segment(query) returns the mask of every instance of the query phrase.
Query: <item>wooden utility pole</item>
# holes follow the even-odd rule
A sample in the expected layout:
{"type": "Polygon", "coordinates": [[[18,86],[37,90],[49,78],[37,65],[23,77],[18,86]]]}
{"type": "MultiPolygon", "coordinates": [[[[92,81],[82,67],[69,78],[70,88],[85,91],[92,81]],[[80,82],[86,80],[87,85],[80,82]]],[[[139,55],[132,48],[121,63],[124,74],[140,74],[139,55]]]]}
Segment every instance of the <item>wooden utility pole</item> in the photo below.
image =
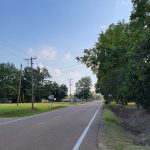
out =
{"type": "Polygon", "coordinates": [[[19,83],[18,94],[17,103],[17,107],[19,105],[20,95],[21,86],[22,76],[22,65],[21,63],[20,76],[19,83]]]}
{"type": "Polygon", "coordinates": [[[31,65],[31,78],[32,82],[31,80],[32,84],[32,109],[34,109],[34,90],[33,77],[33,60],[38,59],[36,58],[31,57],[30,59],[26,59],[24,60],[30,61],[31,65]]]}
{"type": "Polygon", "coordinates": [[[70,91],[70,102],[71,100],[71,91],[72,83],[73,79],[69,79],[70,91]]]}

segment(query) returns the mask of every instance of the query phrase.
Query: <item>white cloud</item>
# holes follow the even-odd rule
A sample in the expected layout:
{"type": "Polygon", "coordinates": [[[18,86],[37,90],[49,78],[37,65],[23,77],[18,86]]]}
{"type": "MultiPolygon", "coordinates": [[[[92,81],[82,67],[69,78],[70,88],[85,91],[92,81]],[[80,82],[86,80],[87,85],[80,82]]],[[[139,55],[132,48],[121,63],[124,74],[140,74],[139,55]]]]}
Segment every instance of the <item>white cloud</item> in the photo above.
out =
{"type": "Polygon", "coordinates": [[[31,56],[35,54],[34,49],[32,48],[30,48],[27,53],[30,57],[31,56]]]}
{"type": "Polygon", "coordinates": [[[44,66],[42,62],[39,62],[37,66],[40,68],[43,68],[44,66]]]}
{"type": "Polygon", "coordinates": [[[67,53],[66,55],[65,53],[63,60],[65,60],[66,61],[71,59],[72,58],[71,53],[67,53]]]}
{"type": "Polygon", "coordinates": [[[41,61],[46,61],[53,60],[56,56],[57,51],[53,48],[48,48],[50,47],[39,50],[35,50],[32,48],[31,48],[27,51],[27,55],[29,56],[33,56],[36,57],[37,55],[37,58],[41,61]]]}
{"type": "Polygon", "coordinates": [[[47,49],[43,49],[39,51],[38,55],[38,59],[45,61],[52,60],[56,57],[56,50],[52,48],[45,48],[47,49]]]}
{"type": "Polygon", "coordinates": [[[62,74],[61,70],[57,69],[53,69],[52,72],[52,76],[55,75],[53,76],[60,77],[62,74]]]}
{"type": "Polygon", "coordinates": [[[53,68],[49,66],[45,67],[47,68],[50,74],[51,76],[52,74],[52,78],[57,78],[61,76],[62,74],[61,70],[57,68],[53,68]]]}
{"type": "Polygon", "coordinates": [[[123,6],[130,4],[130,0],[116,0],[115,3],[116,5],[123,6]]]}
{"type": "Polygon", "coordinates": [[[76,70],[77,71],[73,71],[69,73],[71,77],[76,78],[77,78],[81,77],[81,73],[80,72],[76,70]]]}
{"type": "Polygon", "coordinates": [[[37,63],[39,64],[34,64],[34,68],[35,68],[39,67],[40,69],[44,68],[44,66],[42,62],[37,63]]]}

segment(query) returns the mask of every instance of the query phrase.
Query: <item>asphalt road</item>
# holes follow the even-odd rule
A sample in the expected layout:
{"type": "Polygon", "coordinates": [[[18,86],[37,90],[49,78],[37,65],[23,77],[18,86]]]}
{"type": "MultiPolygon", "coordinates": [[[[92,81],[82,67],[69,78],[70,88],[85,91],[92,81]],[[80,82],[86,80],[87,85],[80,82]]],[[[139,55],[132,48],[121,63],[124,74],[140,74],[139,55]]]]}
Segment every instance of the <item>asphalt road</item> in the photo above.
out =
{"type": "Polygon", "coordinates": [[[88,103],[77,106],[73,106],[59,110],[31,117],[22,118],[18,120],[10,120],[2,122],[0,120],[0,150],[72,150],[74,147],[74,150],[97,150],[97,136],[100,122],[101,106],[101,102],[91,102],[93,103],[88,103]]]}

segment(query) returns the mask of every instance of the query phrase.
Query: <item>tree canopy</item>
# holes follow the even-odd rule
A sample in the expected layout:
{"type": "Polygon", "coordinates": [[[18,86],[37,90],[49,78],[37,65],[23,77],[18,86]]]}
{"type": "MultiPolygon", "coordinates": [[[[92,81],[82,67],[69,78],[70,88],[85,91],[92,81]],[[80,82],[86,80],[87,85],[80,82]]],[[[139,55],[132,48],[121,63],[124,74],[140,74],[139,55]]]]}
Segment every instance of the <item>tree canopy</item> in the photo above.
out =
{"type": "Polygon", "coordinates": [[[101,32],[98,39],[93,49],[84,49],[84,57],[78,57],[77,60],[83,63],[88,67],[90,67],[93,72],[97,75],[97,79],[96,88],[97,92],[101,92],[104,96],[106,100],[115,100],[123,104],[127,104],[128,101],[135,101],[138,106],[140,105],[146,108],[150,108],[150,93],[149,95],[150,87],[150,76],[149,78],[150,70],[150,1],[148,0],[140,1],[142,0],[132,0],[133,6],[133,10],[131,14],[130,21],[129,23],[125,23],[124,20],[120,21],[116,24],[111,24],[105,32],[101,32]]]}
{"type": "Polygon", "coordinates": [[[77,83],[76,81],[76,86],[75,84],[76,88],[75,95],[79,98],[86,99],[86,100],[90,98],[91,97],[91,93],[90,89],[91,91],[92,82],[90,77],[85,77],[81,78],[77,83]]]}

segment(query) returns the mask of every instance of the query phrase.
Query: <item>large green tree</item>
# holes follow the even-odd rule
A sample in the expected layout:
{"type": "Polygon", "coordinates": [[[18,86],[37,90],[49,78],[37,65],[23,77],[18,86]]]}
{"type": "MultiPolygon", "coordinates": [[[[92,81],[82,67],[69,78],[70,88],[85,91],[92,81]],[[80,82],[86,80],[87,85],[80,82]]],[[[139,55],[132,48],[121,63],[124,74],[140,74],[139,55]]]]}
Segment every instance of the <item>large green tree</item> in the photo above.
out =
{"type": "MultiPolygon", "coordinates": [[[[42,97],[45,95],[44,86],[46,83],[51,77],[47,69],[45,68],[40,68],[38,67],[33,69],[33,77],[34,91],[35,101],[41,101],[42,97]]],[[[21,90],[25,97],[26,101],[29,101],[31,98],[31,87],[32,85],[31,80],[32,82],[31,78],[32,72],[31,67],[25,67],[23,73],[22,90],[21,90]]]]}
{"type": "Polygon", "coordinates": [[[65,98],[68,94],[68,89],[66,85],[64,84],[63,84],[59,86],[59,96],[58,100],[60,101],[65,98]]]}
{"type": "Polygon", "coordinates": [[[90,77],[85,77],[81,78],[77,83],[76,81],[76,86],[75,84],[76,88],[75,95],[79,98],[85,99],[88,100],[91,96],[91,90],[92,82],[90,77]]]}
{"type": "Polygon", "coordinates": [[[130,21],[128,24],[123,21],[115,25],[115,24],[110,25],[106,32],[102,32],[99,37],[96,43],[94,48],[84,50],[84,57],[78,57],[77,59],[91,68],[93,72],[97,75],[98,80],[96,86],[97,91],[103,93],[105,98],[110,100],[114,99],[119,102],[119,101],[123,104],[130,100],[134,100],[138,106],[140,105],[144,107],[150,107],[150,96],[149,92],[150,88],[150,80],[149,76],[150,66],[150,22],[150,0],[132,0],[133,4],[133,10],[131,14],[130,21]]]}
{"type": "Polygon", "coordinates": [[[133,4],[133,10],[131,14],[130,20],[130,24],[129,24],[131,31],[132,47],[129,53],[129,65],[130,73],[128,77],[129,84],[128,89],[128,93],[132,93],[129,95],[134,98],[138,106],[141,105],[146,108],[146,107],[150,107],[150,96],[149,92],[150,88],[150,80],[149,76],[150,72],[150,1],[148,0],[140,1],[142,0],[132,0],[133,4]]]}
{"type": "Polygon", "coordinates": [[[19,72],[14,65],[15,64],[7,63],[3,63],[1,64],[0,65],[0,102],[6,102],[10,101],[14,102],[16,100],[17,96],[19,76],[19,72]]]}
{"type": "Polygon", "coordinates": [[[59,83],[48,81],[44,86],[44,98],[47,99],[49,95],[54,95],[54,96],[56,99],[56,101],[60,101],[66,97],[67,95],[68,90],[67,86],[63,84],[61,85],[57,84],[59,83]]]}
{"type": "Polygon", "coordinates": [[[84,51],[84,55],[85,56],[76,58],[83,63],[87,65],[87,67],[90,67],[97,76],[98,80],[96,86],[96,91],[98,92],[102,92],[107,100],[108,99],[109,99],[111,94],[111,98],[113,98],[117,100],[124,100],[125,97],[121,91],[123,90],[123,82],[125,79],[127,71],[127,66],[128,60],[126,56],[126,54],[128,50],[128,37],[129,35],[128,26],[123,20],[123,22],[119,22],[117,25],[113,24],[111,24],[105,33],[101,33],[98,39],[98,41],[93,49],[85,50],[84,51]]]}

